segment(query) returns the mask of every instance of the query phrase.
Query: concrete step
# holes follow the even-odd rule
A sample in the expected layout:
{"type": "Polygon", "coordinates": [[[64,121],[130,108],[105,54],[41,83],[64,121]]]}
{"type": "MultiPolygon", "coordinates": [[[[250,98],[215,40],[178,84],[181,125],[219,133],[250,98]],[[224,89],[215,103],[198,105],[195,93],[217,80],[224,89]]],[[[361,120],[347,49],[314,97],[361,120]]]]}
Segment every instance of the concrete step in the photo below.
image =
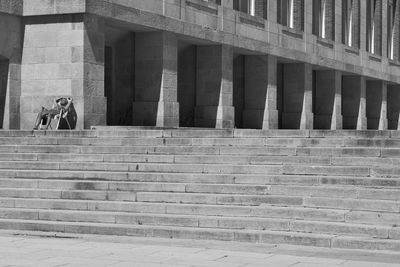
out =
{"type": "Polygon", "coordinates": [[[227,138],[234,137],[244,137],[248,138],[263,137],[277,138],[281,137],[286,138],[306,138],[310,137],[327,138],[366,138],[370,139],[375,138],[400,138],[400,134],[396,131],[386,130],[387,131],[366,130],[362,131],[350,130],[338,130],[334,131],[328,130],[267,130],[245,129],[212,129],[190,128],[168,129],[141,127],[123,127],[101,126],[94,126],[93,130],[79,131],[31,131],[9,130],[0,130],[0,136],[5,137],[24,137],[28,136],[43,137],[72,137],[76,136],[91,137],[106,137],[110,136],[129,137],[223,137],[227,138]]]}
{"type": "Polygon", "coordinates": [[[189,164],[167,163],[116,163],[94,162],[60,162],[26,161],[0,161],[0,169],[33,170],[63,170],[86,171],[107,171],[130,172],[151,172],[184,173],[246,174],[262,174],[266,175],[277,174],[302,175],[326,175],[349,176],[364,176],[385,177],[396,177],[400,176],[400,168],[389,167],[349,166],[324,166],[302,165],[253,165],[209,164],[189,164]]]}
{"type": "Polygon", "coordinates": [[[229,241],[256,242],[262,243],[302,245],[322,247],[343,248],[361,248],[375,250],[388,250],[399,251],[400,247],[400,240],[377,239],[366,237],[346,236],[344,237],[335,235],[303,233],[296,233],[281,231],[239,230],[203,228],[156,226],[134,225],[122,225],[101,223],[94,223],[54,222],[30,220],[14,220],[0,219],[0,228],[5,229],[12,229],[32,231],[45,231],[88,234],[135,236],[160,237],[171,238],[200,239],[207,239],[229,241]]]}
{"type": "Polygon", "coordinates": [[[0,169],[0,179],[8,178],[31,179],[41,179],[50,180],[52,179],[94,181],[120,181],[143,182],[180,183],[230,184],[267,185],[336,185],[371,187],[396,188],[400,187],[400,179],[396,178],[382,178],[339,176],[315,175],[277,175],[251,174],[228,174],[194,173],[132,172],[94,171],[31,170],[22,170],[0,169]]]}
{"type": "MultiPolygon", "coordinates": [[[[297,164],[308,164],[331,165],[331,157],[293,156],[253,156],[245,155],[241,156],[227,155],[162,155],[136,154],[99,154],[49,153],[0,153],[0,161],[38,161],[55,162],[59,161],[68,162],[80,162],[84,161],[89,162],[107,162],[148,163],[180,163],[213,164],[248,164],[261,165],[266,164],[270,165],[297,164]]],[[[371,158],[368,162],[374,162],[375,160],[390,165],[400,163],[400,159],[389,159],[371,158]]],[[[339,163],[341,158],[336,158],[339,163]]],[[[363,163],[361,160],[359,166],[363,163]]]]}
{"type": "Polygon", "coordinates": [[[313,197],[304,197],[272,195],[267,195],[263,196],[257,195],[231,195],[211,194],[189,193],[177,193],[155,192],[137,192],[136,197],[137,201],[143,202],[162,203],[175,203],[198,204],[234,205],[248,205],[259,206],[265,204],[284,206],[299,206],[317,208],[328,208],[348,210],[371,211],[382,211],[398,213],[400,212],[400,201],[378,200],[355,199],[343,198],[313,197]]]}
{"type": "Polygon", "coordinates": [[[249,165],[290,165],[297,164],[317,166],[373,166],[377,167],[386,166],[390,167],[395,166],[400,166],[400,158],[356,157],[302,156],[254,156],[244,155],[240,156],[226,155],[160,155],[138,154],[99,154],[49,153],[0,153],[0,161],[28,161],[51,162],[94,162],[117,163],[167,163],[190,164],[226,164],[249,165]]]}
{"type": "Polygon", "coordinates": [[[320,185],[310,186],[280,185],[261,185],[239,184],[219,184],[156,182],[132,182],[98,181],[70,180],[59,180],[13,179],[4,178],[0,180],[0,188],[37,189],[79,190],[85,190],[129,192],[175,192],[198,193],[256,195],[274,195],[297,196],[322,197],[339,198],[364,199],[400,201],[400,188],[389,189],[385,188],[365,188],[346,186],[320,185]]]}
{"type": "Polygon", "coordinates": [[[358,148],[344,147],[338,148],[316,147],[266,147],[254,146],[241,147],[219,146],[122,146],[102,145],[94,146],[72,145],[71,146],[65,145],[0,145],[0,153],[61,153],[84,154],[145,154],[168,155],[232,155],[255,156],[296,156],[341,157],[381,157],[398,158],[400,154],[400,149],[392,148],[358,148]]]}
{"type": "Polygon", "coordinates": [[[361,158],[357,157],[346,157],[314,156],[259,156],[241,155],[237,156],[231,155],[162,155],[136,154],[95,154],[55,153],[0,153],[0,161],[34,161],[57,162],[61,161],[66,162],[99,162],[132,163],[177,163],[200,164],[220,164],[263,165],[287,165],[292,164],[315,165],[355,166],[400,166],[400,158],[393,158],[365,157],[361,158]]]}
{"type": "Polygon", "coordinates": [[[255,138],[259,137],[282,138],[306,138],[310,137],[325,138],[394,138],[399,138],[400,134],[396,131],[387,130],[383,131],[371,130],[296,130],[286,130],[282,129],[276,130],[239,129],[212,129],[190,128],[168,129],[158,129],[146,127],[132,127],[94,126],[92,129],[96,130],[97,136],[115,136],[115,135],[128,137],[135,136],[136,132],[140,131],[149,132],[155,132],[159,133],[159,136],[170,137],[223,137],[227,138],[236,137],[255,138]]]}
{"type": "Polygon", "coordinates": [[[267,137],[253,138],[238,137],[234,138],[208,138],[204,137],[198,138],[184,138],[176,137],[168,138],[159,137],[161,138],[138,137],[134,138],[114,137],[51,137],[38,137],[32,136],[30,137],[0,137],[0,145],[72,145],[95,146],[176,146],[182,146],[229,147],[243,148],[250,147],[307,147],[311,148],[315,147],[336,148],[350,147],[355,148],[400,148],[400,139],[383,138],[377,139],[332,138],[269,138],[267,137]]]}
{"type": "MultiPolygon", "coordinates": [[[[164,214],[181,215],[206,216],[239,217],[290,219],[339,222],[345,222],[345,215],[348,211],[339,210],[293,207],[282,207],[266,205],[261,206],[227,205],[188,204],[178,203],[162,203],[140,202],[129,202],[113,201],[91,200],[59,199],[18,198],[8,198],[2,197],[0,200],[0,207],[5,208],[40,209],[63,210],[103,211],[164,214]]],[[[387,223],[382,225],[388,225],[387,223]]]]}
{"type": "Polygon", "coordinates": [[[73,190],[51,189],[37,189],[15,188],[0,188],[0,197],[17,198],[28,198],[51,199],[56,199],[91,200],[98,200],[121,201],[136,201],[136,193],[134,192],[105,191],[85,190],[73,190]]]}
{"type": "Polygon", "coordinates": [[[138,225],[149,225],[170,226],[231,229],[252,230],[285,231],[305,233],[336,234],[350,234],[354,236],[366,236],[375,238],[392,239],[400,240],[400,227],[375,226],[360,224],[325,222],[321,222],[306,220],[280,219],[272,218],[258,218],[219,216],[203,216],[167,214],[114,212],[86,211],[56,210],[32,209],[0,208],[0,219],[19,219],[32,220],[53,221],[76,222],[108,223],[138,225]]]}
{"type": "Polygon", "coordinates": [[[208,216],[266,218],[271,218],[301,220],[307,220],[331,222],[343,222],[356,224],[377,225],[396,227],[400,227],[400,213],[379,211],[374,212],[370,211],[363,211],[332,209],[304,207],[283,207],[264,204],[260,206],[228,205],[186,204],[180,203],[162,203],[140,202],[129,202],[113,201],[91,200],[59,199],[17,198],[6,198],[2,197],[0,200],[0,207],[5,208],[39,209],[66,210],[101,211],[113,211],[143,213],[170,214],[204,216],[208,216]]]}

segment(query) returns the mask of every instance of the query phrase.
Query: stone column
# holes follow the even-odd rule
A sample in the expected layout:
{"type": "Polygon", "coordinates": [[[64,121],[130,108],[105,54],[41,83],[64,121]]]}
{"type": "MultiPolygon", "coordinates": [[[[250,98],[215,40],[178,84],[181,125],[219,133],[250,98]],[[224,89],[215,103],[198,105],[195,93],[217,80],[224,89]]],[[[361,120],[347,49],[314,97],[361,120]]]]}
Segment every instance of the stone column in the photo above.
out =
{"type": "Polygon", "coordinates": [[[245,56],[245,87],[244,100],[243,123],[243,128],[270,129],[278,129],[277,91],[277,59],[273,56],[245,56]]]}
{"type": "Polygon", "coordinates": [[[0,124],[0,128],[5,129],[20,129],[20,106],[21,84],[21,72],[20,55],[11,58],[10,60],[0,59],[0,117],[1,119],[0,124]]]}
{"type": "Polygon", "coordinates": [[[132,125],[133,118],[132,117],[132,105],[134,101],[134,43],[134,34],[128,33],[113,44],[112,51],[109,51],[112,55],[107,65],[109,73],[109,77],[110,81],[108,81],[107,86],[112,88],[106,88],[108,104],[108,108],[107,125],[132,125]]]}
{"type": "Polygon", "coordinates": [[[313,129],[312,94],[312,68],[310,64],[304,63],[294,63],[292,64],[284,64],[283,69],[283,101],[282,124],[282,128],[289,129],[313,129]]]}
{"type": "Polygon", "coordinates": [[[400,130],[400,100],[399,102],[400,96],[400,85],[396,84],[390,84],[392,85],[387,85],[387,98],[388,120],[388,128],[392,130],[400,130]]]}
{"type": "Polygon", "coordinates": [[[9,79],[9,61],[5,59],[0,58],[0,117],[1,119],[0,124],[0,128],[3,129],[8,129],[9,127],[10,120],[9,107],[9,97],[6,96],[9,94],[9,85],[8,87],[9,79]]]}
{"type": "Polygon", "coordinates": [[[179,127],[179,105],[177,101],[177,49],[177,40],[175,34],[167,32],[148,32],[146,33],[136,33],[135,57],[136,61],[135,68],[135,101],[133,104],[133,124],[138,125],[164,127],[179,127]]]}
{"type": "Polygon", "coordinates": [[[315,71],[315,97],[314,120],[314,129],[329,129],[333,130],[342,129],[342,76],[340,71],[331,70],[323,71],[315,71]]]}
{"type": "MultiPolygon", "coordinates": [[[[104,21],[102,18],[92,15],[84,15],[83,50],[83,90],[79,92],[74,93],[74,95],[82,94],[84,99],[84,104],[83,117],[81,120],[78,113],[78,123],[83,121],[85,130],[94,125],[106,125],[107,113],[107,100],[105,96],[104,81],[104,68],[105,61],[104,57],[105,53],[105,28],[104,21]]],[[[74,83],[72,90],[75,90],[80,87],[74,88],[74,83]]],[[[78,79],[76,82],[81,83],[78,79]]]]}
{"type": "Polygon", "coordinates": [[[196,86],[196,45],[191,45],[183,44],[181,43],[179,47],[178,64],[178,93],[179,111],[180,127],[194,127],[194,117],[196,86]]]}
{"type": "Polygon", "coordinates": [[[200,127],[223,128],[234,128],[233,87],[233,48],[225,45],[213,45],[211,46],[198,46],[197,51],[197,71],[196,94],[195,126],[200,127]]]}
{"type": "Polygon", "coordinates": [[[387,85],[385,81],[373,80],[368,80],[366,83],[367,100],[366,104],[367,122],[367,128],[375,130],[377,129],[382,130],[386,130],[388,122],[387,121],[387,85]]]}
{"type": "Polygon", "coordinates": [[[352,129],[363,130],[367,129],[366,106],[366,84],[365,77],[361,76],[343,76],[342,81],[342,95],[343,101],[342,105],[343,115],[343,129],[352,129]]]}

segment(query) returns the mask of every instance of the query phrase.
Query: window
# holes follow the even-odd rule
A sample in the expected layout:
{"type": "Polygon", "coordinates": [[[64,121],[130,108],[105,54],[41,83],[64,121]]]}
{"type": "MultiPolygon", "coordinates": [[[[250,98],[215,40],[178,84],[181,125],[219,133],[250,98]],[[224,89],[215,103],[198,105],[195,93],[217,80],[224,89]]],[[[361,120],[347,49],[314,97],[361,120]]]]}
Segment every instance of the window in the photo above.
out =
{"type": "Polygon", "coordinates": [[[278,0],[278,23],[293,29],[302,30],[304,29],[304,0],[278,0]]]}
{"type": "Polygon", "coordinates": [[[359,0],[342,0],[342,40],[343,44],[348,45],[346,46],[358,48],[359,46],[359,24],[360,26],[359,19],[360,9],[359,0]]]}
{"type": "Polygon", "coordinates": [[[392,60],[394,60],[398,51],[396,51],[396,47],[398,47],[396,40],[398,43],[398,15],[397,11],[398,7],[397,4],[397,0],[389,0],[388,3],[388,9],[387,18],[388,22],[387,26],[388,48],[388,58],[392,60]]]}
{"type": "Polygon", "coordinates": [[[331,0],[313,0],[313,34],[325,39],[334,40],[334,2],[331,0]]]}
{"type": "MultiPolygon", "coordinates": [[[[256,0],[234,0],[234,9],[248,14],[252,16],[254,16],[258,15],[257,13],[256,4],[256,0]]],[[[263,15],[260,17],[264,17],[263,15]]]]}
{"type": "Polygon", "coordinates": [[[367,51],[373,54],[381,54],[381,29],[382,25],[381,20],[381,14],[382,6],[380,0],[367,0],[367,51]]]}
{"type": "Polygon", "coordinates": [[[353,4],[353,0],[344,0],[342,4],[343,4],[343,18],[344,32],[344,36],[343,40],[345,44],[351,47],[353,46],[353,31],[354,15],[353,4]]]}

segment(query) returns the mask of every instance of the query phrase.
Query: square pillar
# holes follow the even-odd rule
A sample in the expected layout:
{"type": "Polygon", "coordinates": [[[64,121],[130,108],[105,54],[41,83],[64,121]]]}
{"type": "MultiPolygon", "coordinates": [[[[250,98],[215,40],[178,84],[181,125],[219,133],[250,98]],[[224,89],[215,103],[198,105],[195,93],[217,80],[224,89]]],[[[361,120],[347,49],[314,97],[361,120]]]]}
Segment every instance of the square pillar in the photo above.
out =
{"type": "MultiPolygon", "coordinates": [[[[83,126],[86,130],[95,125],[106,125],[107,115],[107,100],[105,96],[105,86],[104,88],[105,72],[105,27],[103,19],[94,15],[84,15],[83,50],[83,89],[79,92],[74,93],[74,95],[82,95],[84,100],[84,106],[83,115],[80,119],[78,112],[78,124],[83,122],[83,126]]],[[[81,81],[77,79],[76,83],[81,83],[81,81]]]]}
{"type": "Polygon", "coordinates": [[[245,56],[245,83],[244,100],[243,123],[243,128],[268,129],[278,129],[277,91],[277,59],[273,56],[245,56]]]}
{"type": "Polygon", "coordinates": [[[60,20],[50,16],[42,17],[27,17],[25,27],[21,71],[21,96],[20,101],[21,129],[32,129],[37,112],[41,110],[41,106],[51,107],[55,99],[61,96],[73,98],[77,114],[77,129],[89,128],[93,125],[106,125],[106,99],[104,95],[104,21],[99,17],[87,14],[65,15],[60,20]]]}
{"type": "Polygon", "coordinates": [[[393,130],[400,130],[400,85],[396,84],[389,84],[391,85],[387,85],[387,99],[388,121],[388,129],[393,130]]]}
{"type": "Polygon", "coordinates": [[[233,128],[235,120],[234,118],[233,95],[233,48],[225,45],[214,45],[210,46],[198,46],[197,51],[197,70],[196,93],[195,124],[196,127],[224,128],[233,128]]]}
{"type": "Polygon", "coordinates": [[[329,129],[333,130],[342,129],[342,75],[340,71],[330,70],[325,70],[321,71],[315,71],[315,94],[314,121],[314,129],[329,129]]]}
{"type": "Polygon", "coordinates": [[[121,36],[118,40],[110,44],[106,48],[106,70],[105,89],[107,100],[107,125],[132,125],[133,118],[132,117],[132,105],[134,101],[134,33],[127,33],[121,36]]]}
{"type": "Polygon", "coordinates": [[[283,64],[283,99],[282,122],[282,128],[287,129],[313,129],[312,94],[312,68],[310,64],[304,63],[294,63],[292,64],[283,64]]]}
{"type": "Polygon", "coordinates": [[[342,95],[343,103],[342,101],[343,119],[343,128],[347,129],[367,130],[366,105],[366,82],[365,77],[361,76],[343,76],[342,81],[342,95]]]}
{"type": "Polygon", "coordinates": [[[177,71],[178,51],[176,34],[167,32],[149,32],[145,33],[136,33],[135,60],[136,60],[135,69],[135,101],[133,104],[133,124],[141,126],[174,127],[179,127],[179,105],[177,101],[177,71]]]}
{"type": "Polygon", "coordinates": [[[368,80],[366,83],[366,89],[367,95],[366,102],[367,124],[367,129],[378,130],[386,130],[388,126],[387,113],[387,85],[385,81],[373,80],[368,80]]]}

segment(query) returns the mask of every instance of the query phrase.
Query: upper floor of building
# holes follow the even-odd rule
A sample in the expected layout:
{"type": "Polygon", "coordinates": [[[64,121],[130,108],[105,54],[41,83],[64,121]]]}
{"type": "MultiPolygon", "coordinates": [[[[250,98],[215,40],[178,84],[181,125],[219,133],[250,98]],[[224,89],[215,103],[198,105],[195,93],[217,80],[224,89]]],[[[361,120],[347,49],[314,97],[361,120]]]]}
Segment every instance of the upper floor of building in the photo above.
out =
{"type": "Polygon", "coordinates": [[[91,13],[103,18],[108,26],[133,31],[145,31],[162,30],[175,32],[187,41],[196,44],[225,44],[233,46],[239,54],[269,54],[277,56],[282,61],[310,63],[318,67],[338,70],[396,83],[400,83],[400,9],[398,0],[134,0],[56,0],[52,1],[32,0],[0,0],[0,12],[15,15],[21,17],[80,14],[91,13]]]}

